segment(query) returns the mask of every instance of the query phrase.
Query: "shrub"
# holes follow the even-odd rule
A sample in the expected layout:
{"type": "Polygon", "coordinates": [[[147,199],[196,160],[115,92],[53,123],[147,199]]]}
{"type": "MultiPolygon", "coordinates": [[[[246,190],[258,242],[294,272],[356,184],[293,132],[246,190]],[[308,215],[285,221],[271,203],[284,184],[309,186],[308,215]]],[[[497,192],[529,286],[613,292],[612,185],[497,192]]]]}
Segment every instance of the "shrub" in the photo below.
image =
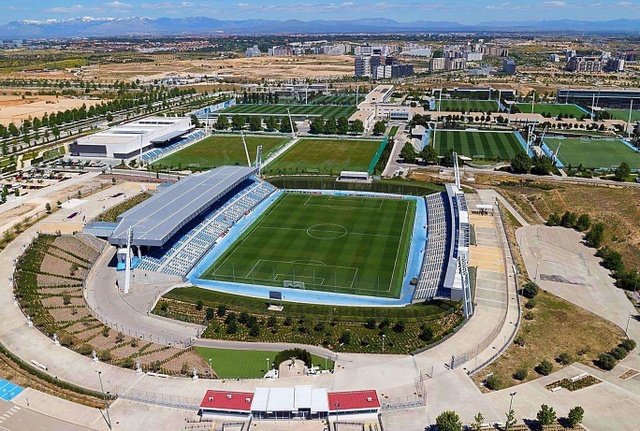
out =
{"type": "Polygon", "coordinates": [[[485,385],[488,389],[493,390],[498,390],[502,387],[502,383],[500,378],[494,374],[490,375],[492,376],[487,377],[485,381],[485,385]]]}
{"type": "Polygon", "coordinates": [[[400,333],[404,332],[405,328],[405,324],[403,321],[399,321],[395,323],[392,329],[394,332],[399,333],[400,333]]]}
{"type": "Polygon", "coordinates": [[[391,323],[389,319],[387,318],[386,318],[382,320],[378,326],[378,329],[382,329],[381,330],[385,329],[389,327],[391,323]]]}
{"type": "Polygon", "coordinates": [[[436,418],[436,424],[438,431],[462,431],[462,424],[458,415],[455,411],[445,411],[436,418]]]}
{"type": "Polygon", "coordinates": [[[515,344],[521,347],[524,347],[526,343],[524,338],[521,336],[517,336],[514,340],[514,344],[515,344]]]}
{"type": "Polygon", "coordinates": [[[133,358],[129,357],[127,357],[122,361],[120,365],[125,368],[133,369],[135,365],[135,362],[133,358]]]}
{"type": "Polygon", "coordinates": [[[110,332],[110,328],[108,326],[104,326],[101,332],[102,336],[106,338],[107,337],[109,336],[110,332]]]}
{"type": "Polygon", "coordinates": [[[534,299],[529,299],[525,305],[525,307],[528,309],[533,309],[537,304],[536,300],[534,299]]]}
{"type": "Polygon", "coordinates": [[[578,425],[583,421],[584,413],[584,409],[580,406],[576,406],[570,410],[567,417],[567,421],[570,427],[574,428],[578,425]]]}
{"type": "Polygon", "coordinates": [[[226,327],[226,333],[229,334],[234,334],[238,332],[238,325],[236,321],[234,320],[233,319],[226,327]]]}
{"type": "Polygon", "coordinates": [[[524,317],[524,319],[529,321],[534,319],[534,315],[533,313],[529,311],[530,312],[525,313],[523,317],[524,317]]]}
{"type": "Polygon", "coordinates": [[[195,307],[198,311],[202,310],[202,309],[204,305],[203,301],[200,298],[196,303],[195,307]]]}
{"type": "Polygon", "coordinates": [[[627,351],[628,352],[630,352],[635,349],[636,345],[636,343],[634,340],[630,339],[625,339],[620,342],[619,347],[621,347],[627,351]]]}
{"type": "Polygon", "coordinates": [[[607,370],[611,370],[615,367],[616,363],[616,359],[611,354],[607,353],[603,353],[598,356],[598,357],[596,361],[596,365],[602,369],[607,370]]]}
{"type": "Polygon", "coordinates": [[[537,284],[533,282],[530,281],[526,283],[525,284],[522,289],[522,295],[529,299],[531,299],[535,297],[539,292],[539,288],[537,284]]]}
{"type": "Polygon", "coordinates": [[[376,319],[372,318],[368,318],[364,326],[368,329],[374,329],[377,327],[377,323],[376,319]]]}
{"type": "Polygon", "coordinates": [[[559,354],[557,358],[557,362],[561,363],[563,365],[568,365],[573,362],[573,358],[572,357],[569,353],[565,352],[563,352],[559,354]]]}
{"type": "Polygon", "coordinates": [[[619,347],[616,347],[610,351],[610,355],[614,357],[617,360],[621,360],[625,358],[628,354],[627,350],[623,348],[618,346],[619,347]]]}
{"type": "Polygon", "coordinates": [[[80,345],[76,350],[79,354],[87,356],[91,355],[92,351],[93,353],[93,348],[89,344],[83,343],[85,344],[80,345]]]}
{"type": "Polygon", "coordinates": [[[349,345],[351,341],[351,333],[348,331],[344,331],[341,335],[339,339],[340,344],[349,345]]]}
{"type": "Polygon", "coordinates": [[[513,374],[513,378],[517,380],[522,381],[526,379],[528,375],[528,370],[525,368],[520,368],[513,374]]]}
{"type": "Polygon", "coordinates": [[[104,362],[108,362],[112,359],[112,355],[110,351],[108,350],[103,350],[98,354],[98,358],[102,361],[104,362]]]}
{"type": "Polygon", "coordinates": [[[432,341],[434,336],[432,328],[428,326],[424,326],[421,331],[418,338],[424,342],[428,343],[432,341]]]}
{"type": "Polygon", "coordinates": [[[119,332],[116,336],[115,340],[117,344],[118,343],[122,343],[124,341],[125,337],[123,333],[119,332]]]}
{"type": "Polygon", "coordinates": [[[226,315],[227,309],[226,305],[222,304],[219,304],[216,309],[216,313],[218,317],[223,317],[226,315]]]}
{"type": "Polygon", "coordinates": [[[215,316],[215,312],[214,312],[213,308],[210,307],[206,309],[205,318],[207,321],[211,321],[215,316]]]}
{"type": "Polygon", "coordinates": [[[139,342],[138,339],[134,338],[133,338],[130,343],[130,346],[134,348],[136,348],[139,346],[139,342]]]}
{"type": "Polygon", "coordinates": [[[536,372],[544,376],[549,375],[553,370],[553,364],[549,361],[545,359],[541,362],[540,362],[536,368],[536,372]]]}
{"type": "Polygon", "coordinates": [[[71,298],[68,294],[64,294],[66,295],[63,295],[63,304],[65,305],[69,305],[71,302],[71,298]]]}

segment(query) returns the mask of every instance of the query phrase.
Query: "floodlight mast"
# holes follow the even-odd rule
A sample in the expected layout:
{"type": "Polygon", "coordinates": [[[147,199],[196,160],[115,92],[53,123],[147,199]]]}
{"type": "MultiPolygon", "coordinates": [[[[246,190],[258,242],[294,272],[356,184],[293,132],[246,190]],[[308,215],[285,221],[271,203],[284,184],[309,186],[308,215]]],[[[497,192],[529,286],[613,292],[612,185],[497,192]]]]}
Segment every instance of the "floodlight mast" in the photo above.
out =
{"type": "Polygon", "coordinates": [[[460,173],[458,161],[458,156],[456,152],[452,152],[452,153],[454,169],[455,185],[459,191],[461,187],[460,182],[460,173]]]}
{"type": "Polygon", "coordinates": [[[249,154],[247,145],[245,139],[244,134],[241,130],[241,137],[247,160],[248,166],[250,166],[252,165],[249,154]]]}
{"type": "Polygon", "coordinates": [[[290,123],[291,128],[292,138],[295,139],[296,137],[294,126],[294,123],[293,123],[289,108],[287,108],[287,112],[290,123]]]}
{"type": "Polygon", "coordinates": [[[131,263],[131,245],[133,233],[131,226],[129,226],[127,233],[127,240],[125,258],[125,277],[124,294],[128,294],[130,287],[131,263]]]}

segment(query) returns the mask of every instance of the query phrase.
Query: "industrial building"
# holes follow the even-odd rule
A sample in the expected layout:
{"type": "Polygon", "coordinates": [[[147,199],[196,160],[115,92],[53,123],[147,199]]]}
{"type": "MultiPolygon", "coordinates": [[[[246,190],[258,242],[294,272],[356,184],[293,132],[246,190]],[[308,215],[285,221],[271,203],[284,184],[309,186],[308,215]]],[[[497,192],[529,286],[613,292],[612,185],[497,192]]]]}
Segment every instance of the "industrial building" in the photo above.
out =
{"type": "Polygon", "coordinates": [[[102,132],[79,138],[71,144],[69,149],[72,156],[84,158],[94,158],[118,160],[126,160],[139,157],[145,152],[153,148],[168,145],[194,129],[189,118],[183,117],[150,117],[114,127],[102,132]]]}

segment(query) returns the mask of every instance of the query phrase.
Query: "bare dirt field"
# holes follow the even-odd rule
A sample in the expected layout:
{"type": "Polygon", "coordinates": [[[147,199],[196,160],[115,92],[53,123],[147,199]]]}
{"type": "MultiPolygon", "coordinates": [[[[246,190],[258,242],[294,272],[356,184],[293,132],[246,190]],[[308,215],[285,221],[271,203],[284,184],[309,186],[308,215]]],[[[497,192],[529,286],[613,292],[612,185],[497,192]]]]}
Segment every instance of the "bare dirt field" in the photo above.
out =
{"type": "Polygon", "coordinates": [[[45,113],[49,114],[70,109],[80,108],[84,104],[88,107],[95,105],[102,101],[95,99],[86,99],[62,97],[40,95],[34,96],[25,96],[24,100],[21,95],[0,95],[0,123],[6,125],[12,122],[18,125],[25,119],[37,117],[41,117],[45,113]]]}
{"type": "Polygon", "coordinates": [[[252,81],[264,79],[315,78],[326,78],[347,76],[353,74],[353,58],[348,56],[323,56],[277,57],[265,56],[257,58],[182,60],[166,57],[156,58],[154,62],[147,62],[120,64],[95,65],[82,68],[82,77],[86,79],[95,79],[109,81],[118,79],[133,80],[138,79],[146,81],[177,75],[184,76],[206,74],[210,76],[218,76],[239,81],[252,81]]]}

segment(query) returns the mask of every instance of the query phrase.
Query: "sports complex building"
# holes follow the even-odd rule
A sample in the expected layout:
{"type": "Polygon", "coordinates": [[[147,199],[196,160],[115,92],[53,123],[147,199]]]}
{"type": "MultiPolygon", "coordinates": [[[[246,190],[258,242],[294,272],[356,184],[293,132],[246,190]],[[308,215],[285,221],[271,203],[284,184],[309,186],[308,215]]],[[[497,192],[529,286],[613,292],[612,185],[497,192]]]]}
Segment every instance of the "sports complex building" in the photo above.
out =
{"type": "Polygon", "coordinates": [[[227,293],[277,300],[335,305],[400,306],[437,298],[464,300],[466,312],[472,312],[467,260],[469,243],[469,221],[464,193],[454,185],[447,185],[445,191],[424,197],[377,193],[324,190],[281,190],[259,178],[257,168],[244,166],[224,166],[183,178],[167,187],[163,187],[150,198],[119,216],[116,223],[89,224],[85,231],[104,238],[119,249],[120,268],[125,268],[126,256],[130,256],[134,270],[158,272],[182,277],[197,286],[227,293]]]}

